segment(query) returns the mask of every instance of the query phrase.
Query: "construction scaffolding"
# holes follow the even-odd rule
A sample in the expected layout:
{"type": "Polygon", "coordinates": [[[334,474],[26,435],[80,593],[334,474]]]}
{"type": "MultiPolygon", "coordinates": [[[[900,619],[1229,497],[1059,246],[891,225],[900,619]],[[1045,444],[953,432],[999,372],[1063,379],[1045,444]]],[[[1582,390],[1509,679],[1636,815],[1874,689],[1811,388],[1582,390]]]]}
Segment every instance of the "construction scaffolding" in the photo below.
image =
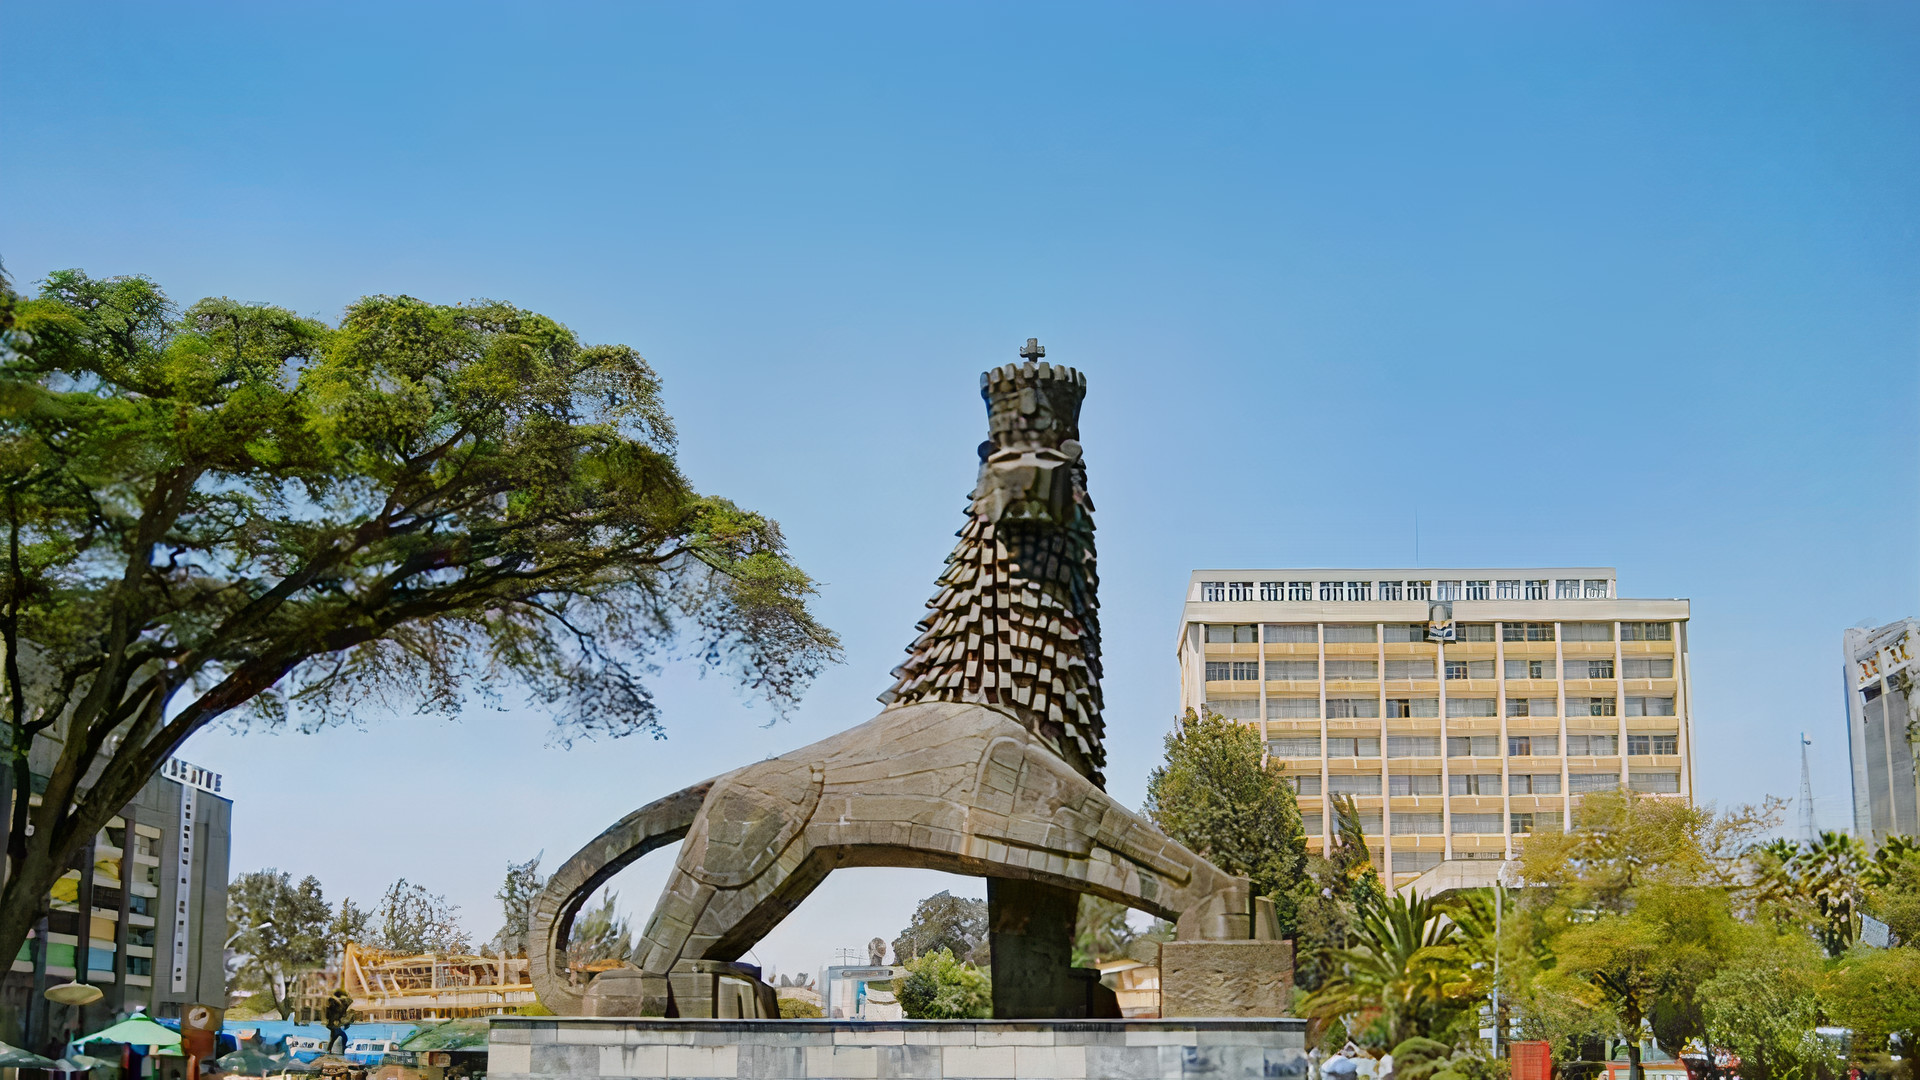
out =
{"type": "Polygon", "coordinates": [[[349,991],[361,1020],[401,1022],[479,1017],[513,1013],[536,1003],[525,957],[436,954],[401,955],[348,942],[335,969],[315,973],[302,988],[298,1011],[317,1016],[326,996],[336,987],[349,991]]]}

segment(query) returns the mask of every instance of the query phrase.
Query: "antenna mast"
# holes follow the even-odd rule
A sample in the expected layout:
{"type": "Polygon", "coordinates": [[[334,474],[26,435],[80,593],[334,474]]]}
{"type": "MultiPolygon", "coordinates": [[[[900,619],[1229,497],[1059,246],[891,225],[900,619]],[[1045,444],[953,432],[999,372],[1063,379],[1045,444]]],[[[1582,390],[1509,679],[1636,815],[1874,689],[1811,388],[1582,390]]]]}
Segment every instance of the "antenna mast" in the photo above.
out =
{"type": "Polygon", "coordinates": [[[1803,731],[1800,736],[1801,748],[1801,777],[1799,801],[1799,815],[1802,835],[1801,839],[1810,845],[1817,840],[1815,825],[1808,750],[1811,744],[1803,731]]]}

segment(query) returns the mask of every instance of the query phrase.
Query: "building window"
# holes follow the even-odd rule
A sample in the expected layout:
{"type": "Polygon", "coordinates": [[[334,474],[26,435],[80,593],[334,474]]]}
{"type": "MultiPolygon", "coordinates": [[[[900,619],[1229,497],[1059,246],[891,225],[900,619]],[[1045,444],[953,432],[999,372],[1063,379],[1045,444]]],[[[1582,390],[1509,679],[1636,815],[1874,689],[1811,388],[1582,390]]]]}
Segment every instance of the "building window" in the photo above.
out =
{"type": "Polygon", "coordinates": [[[1288,601],[1310,601],[1312,597],[1311,582],[1299,581],[1289,581],[1288,586],[1288,601]]]}
{"type": "Polygon", "coordinates": [[[1667,622],[1627,622],[1621,624],[1621,640],[1672,641],[1672,624],[1667,622]]]}
{"type": "Polygon", "coordinates": [[[1243,720],[1259,720],[1259,702],[1257,698],[1248,698],[1231,698],[1210,700],[1205,703],[1205,708],[1224,719],[1243,720]]]}
{"type": "Polygon", "coordinates": [[[1316,643],[1318,639],[1317,625],[1311,624],[1269,624],[1264,625],[1265,641],[1269,643],[1316,643]]]}
{"type": "Polygon", "coordinates": [[[1496,588],[1496,597],[1500,599],[1522,599],[1522,582],[1517,579],[1513,580],[1498,580],[1496,588]]]}
{"type": "Polygon", "coordinates": [[[1628,738],[1628,756],[1666,755],[1678,755],[1677,733],[1663,733],[1633,734],[1629,733],[1628,738]]]}
{"type": "Polygon", "coordinates": [[[1426,624],[1408,624],[1390,623],[1383,626],[1383,640],[1389,643],[1417,643],[1426,641],[1426,624]]]}
{"type": "Polygon", "coordinates": [[[1457,640],[1464,642],[1493,642],[1495,637],[1493,623],[1460,623],[1457,628],[1457,640]]]}
{"type": "Polygon", "coordinates": [[[1332,719],[1361,718],[1379,718],[1379,700],[1374,697],[1329,697],[1327,701],[1327,718],[1332,719]]]}
{"type": "Polygon", "coordinates": [[[1266,663],[1266,677],[1268,681],[1294,681],[1315,680],[1319,678],[1318,661],[1311,659],[1296,659],[1278,660],[1268,659],[1266,663]]]}
{"type": "Polygon", "coordinates": [[[1644,659],[1628,658],[1622,661],[1624,679],[1661,679],[1672,678],[1674,673],[1674,661],[1669,658],[1648,658],[1644,659]]]}
{"type": "Polygon", "coordinates": [[[1567,739],[1567,756],[1615,757],[1618,753],[1618,736],[1614,734],[1568,734],[1567,739]]]}
{"type": "Polygon", "coordinates": [[[1677,794],[1680,789],[1678,771],[1665,771],[1643,772],[1635,771],[1629,773],[1629,786],[1633,791],[1647,793],[1677,794]]]}
{"type": "Polygon", "coordinates": [[[1201,601],[1206,602],[1217,602],[1226,600],[1226,583],[1218,581],[1202,581],[1201,586],[1201,601]]]}
{"type": "Polygon", "coordinates": [[[127,959],[127,971],[129,975],[151,976],[153,969],[153,961],[151,957],[135,956],[129,955],[127,959]]]}
{"type": "Polygon", "coordinates": [[[1445,666],[1445,679],[1450,680],[1463,680],[1468,678],[1466,661],[1446,661],[1445,666]]]}
{"type": "Polygon", "coordinates": [[[1569,790],[1571,794],[1584,794],[1614,790],[1619,787],[1619,776],[1617,772],[1577,772],[1569,775],[1569,790]]]}
{"type": "Polygon", "coordinates": [[[1451,818],[1451,831],[1453,835],[1470,834],[1484,835],[1491,834],[1502,834],[1507,816],[1499,813],[1454,813],[1451,818]]]}
{"type": "Polygon", "coordinates": [[[1626,715],[1630,717],[1637,716],[1675,716],[1675,699],[1671,697],[1643,697],[1629,696],[1626,700],[1626,715]]]}
{"type": "Polygon", "coordinates": [[[1568,697],[1567,716],[1616,716],[1616,699],[1611,696],[1575,697],[1568,697]]]}
{"type": "Polygon", "coordinates": [[[1543,600],[1548,598],[1548,581],[1544,579],[1527,580],[1525,584],[1525,599],[1532,600],[1543,600]]]}
{"type": "Polygon", "coordinates": [[[1390,680],[1435,680],[1435,660],[1428,658],[1420,659],[1389,659],[1386,663],[1385,677],[1390,680]]]}
{"type": "Polygon", "coordinates": [[[1207,661],[1205,665],[1205,673],[1206,681],[1221,681],[1231,679],[1232,663],[1222,661],[1207,661]]]}
{"type": "Polygon", "coordinates": [[[129,911],[135,914],[151,916],[156,902],[155,898],[136,894],[128,896],[129,911]]]}
{"type": "Polygon", "coordinates": [[[1607,598],[1609,594],[1608,581],[1604,579],[1586,579],[1584,583],[1584,594],[1586,598],[1607,598]]]}
{"type": "Polygon", "coordinates": [[[1294,788],[1297,795],[1316,797],[1322,795],[1321,777],[1316,774],[1299,774],[1287,778],[1294,788]]]}
{"type": "Polygon", "coordinates": [[[1264,581],[1259,583],[1259,600],[1269,602],[1282,600],[1284,596],[1284,584],[1276,581],[1264,581]]]}
{"type": "Polygon", "coordinates": [[[1386,716],[1394,718],[1421,718],[1438,716],[1438,700],[1435,696],[1421,698],[1388,698],[1386,716]]]}
{"type": "MultiPolygon", "coordinates": [[[[1391,822],[1391,832],[1395,835],[1442,835],[1442,815],[1438,812],[1421,812],[1401,811],[1393,814],[1391,822]]],[[[1403,859],[1402,853],[1396,853],[1395,861],[1398,865],[1403,859]]]]}
{"type": "Polygon", "coordinates": [[[1554,831],[1560,828],[1560,814],[1556,811],[1535,811],[1530,813],[1517,813],[1511,815],[1512,831],[1517,834],[1554,831]]]}
{"type": "Polygon", "coordinates": [[[1406,600],[1414,600],[1429,601],[1433,599],[1433,583],[1429,580],[1408,580],[1406,584],[1406,600]]]}
{"type": "Polygon", "coordinates": [[[1327,757],[1340,757],[1378,758],[1380,754],[1380,742],[1378,737],[1329,737],[1327,741],[1327,757]]]}
{"type": "Polygon", "coordinates": [[[1562,638],[1566,641],[1608,642],[1613,640],[1612,624],[1603,622],[1575,622],[1562,624],[1562,638]]]}
{"type": "Polygon", "coordinates": [[[1508,757],[1542,756],[1556,756],[1558,752],[1558,735],[1530,735],[1526,736],[1508,736],[1508,757]]]}
{"type": "Polygon", "coordinates": [[[1513,774],[1510,778],[1510,792],[1514,795],[1551,795],[1560,793],[1560,777],[1558,773],[1543,773],[1541,774],[1513,774]]]}
{"type": "MultiPolygon", "coordinates": [[[[1383,829],[1382,812],[1377,809],[1358,811],[1357,817],[1363,835],[1374,836],[1382,835],[1383,829]]],[[[1375,865],[1379,865],[1378,859],[1376,855],[1375,865]]]]}
{"type": "Polygon", "coordinates": [[[1505,660],[1505,678],[1509,680],[1541,679],[1550,680],[1555,678],[1554,661],[1550,659],[1540,660],[1520,660],[1505,660]]]}
{"type": "Polygon", "coordinates": [[[1378,586],[1378,599],[1384,601],[1397,601],[1403,599],[1403,583],[1399,581],[1379,581],[1378,586]]]}
{"type": "Polygon", "coordinates": [[[1498,735],[1476,735],[1474,736],[1447,736],[1447,757],[1500,757],[1500,740],[1498,735]]]}
{"type": "Polygon", "coordinates": [[[1496,700],[1491,698],[1450,697],[1446,704],[1446,713],[1449,718],[1491,717],[1496,715],[1496,700]]]}
{"type": "Polygon", "coordinates": [[[1376,796],[1381,794],[1381,777],[1377,772],[1364,774],[1333,774],[1328,777],[1328,790],[1331,795],[1376,796]]]}
{"type": "Polygon", "coordinates": [[[1466,584],[1466,599],[1473,600],[1484,600],[1491,599],[1491,582],[1487,580],[1468,580],[1466,584]]]}
{"type": "Polygon", "coordinates": [[[1511,832],[1516,835],[1523,834],[1528,834],[1533,831],[1534,815],[1530,813],[1513,813],[1509,818],[1511,832]]]}
{"type": "Polygon", "coordinates": [[[1365,581],[1348,581],[1346,591],[1346,599],[1350,601],[1369,601],[1372,597],[1372,583],[1365,581]]]}
{"type": "Polygon", "coordinates": [[[1434,599],[1438,601],[1456,601],[1462,598],[1461,582],[1457,580],[1441,580],[1436,583],[1434,599]]]}
{"type": "Polygon", "coordinates": [[[1581,598],[1581,579],[1555,579],[1555,599],[1574,599],[1581,598]]]}
{"type": "Polygon", "coordinates": [[[1440,757],[1440,742],[1438,736],[1405,736],[1389,735],[1387,741],[1388,758],[1429,757],[1440,757]]]}
{"type": "Polygon", "coordinates": [[[1236,681],[1259,681],[1259,663],[1255,661],[1234,661],[1232,665],[1232,679],[1236,681]]]}
{"type": "Polygon", "coordinates": [[[1376,627],[1370,623],[1360,625],[1326,625],[1325,630],[1325,640],[1329,643],[1373,643],[1376,639],[1376,627]]]}
{"type": "Polygon", "coordinates": [[[1377,678],[1378,671],[1377,660],[1366,660],[1330,659],[1326,662],[1326,678],[1346,680],[1371,680],[1377,678]]]}
{"type": "Polygon", "coordinates": [[[1553,623],[1529,623],[1506,623],[1502,625],[1502,636],[1504,641],[1525,641],[1548,642],[1555,640],[1553,623]]]}
{"type": "Polygon", "coordinates": [[[1343,582],[1335,581],[1321,581],[1319,585],[1319,600],[1324,601],[1337,601],[1342,599],[1344,594],[1343,582]]]}
{"type": "Polygon", "coordinates": [[[1496,796],[1501,794],[1501,778],[1499,774],[1472,774],[1454,773],[1449,776],[1449,791],[1451,795],[1496,796]]]}
{"type": "Polygon", "coordinates": [[[1605,679],[1614,679],[1614,663],[1612,659],[1595,659],[1579,660],[1568,661],[1568,678],[1605,679]]]}
{"type": "Polygon", "coordinates": [[[1436,796],[1441,794],[1441,776],[1437,773],[1424,773],[1420,774],[1395,774],[1390,776],[1388,782],[1388,793],[1392,796],[1436,796]]]}
{"type": "Polygon", "coordinates": [[[1219,643],[1256,643],[1256,627],[1252,624],[1206,624],[1206,642],[1210,644],[1219,643]]]}
{"type": "Polygon", "coordinates": [[[1268,719],[1299,719],[1319,717],[1319,697],[1315,696],[1268,696],[1268,719]]]}
{"type": "Polygon", "coordinates": [[[1227,583],[1227,598],[1231,601],[1253,601],[1256,597],[1254,582],[1244,581],[1227,583]]]}
{"type": "Polygon", "coordinates": [[[1317,736],[1288,736],[1273,738],[1268,741],[1268,751],[1271,756],[1279,758],[1319,758],[1321,754],[1321,739],[1317,736]]]}
{"type": "Polygon", "coordinates": [[[1495,660],[1468,660],[1468,678],[1473,679],[1493,679],[1495,675],[1495,660]]]}

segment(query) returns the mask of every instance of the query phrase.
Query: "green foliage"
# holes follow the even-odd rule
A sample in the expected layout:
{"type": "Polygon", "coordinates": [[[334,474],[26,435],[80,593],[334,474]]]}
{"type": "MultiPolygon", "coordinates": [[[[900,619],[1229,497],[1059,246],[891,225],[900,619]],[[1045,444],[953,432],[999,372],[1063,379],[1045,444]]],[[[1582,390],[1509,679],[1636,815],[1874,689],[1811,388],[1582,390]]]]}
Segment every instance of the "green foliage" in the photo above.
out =
{"type": "Polygon", "coordinates": [[[369,943],[372,913],[358,907],[351,898],[343,898],[327,928],[327,937],[330,948],[341,948],[349,942],[369,943]]]}
{"type": "Polygon", "coordinates": [[[630,959],[633,949],[632,932],[628,918],[616,912],[617,894],[610,890],[603,890],[598,906],[583,909],[576,917],[569,936],[568,961],[571,966],[580,967],[608,960],[625,962],[630,959]]]}
{"type": "Polygon", "coordinates": [[[402,296],[369,296],[349,306],[338,328],[274,307],[208,298],[181,312],[150,280],[52,273],[35,299],[4,304],[15,322],[0,353],[0,652],[5,658],[0,714],[19,791],[28,787],[25,752],[43,732],[60,746],[39,806],[10,821],[10,872],[0,896],[0,954],[13,955],[66,863],[193,733],[215,721],[310,727],[355,720],[371,702],[456,714],[474,691],[491,703],[501,687],[518,686],[557,720],[557,739],[663,732],[645,676],[663,648],[677,648],[785,709],[837,653],[837,641],[807,610],[813,583],[789,561],[778,525],[687,482],[655,374],[631,347],[584,344],[555,320],[496,302],[441,306],[402,296]]]}
{"type": "Polygon", "coordinates": [[[909,974],[893,981],[894,991],[906,1016],[912,1019],[965,1019],[990,1017],[992,1008],[991,983],[987,973],[972,965],[956,959],[948,949],[942,948],[909,960],[903,965],[909,974]]]}
{"type": "Polygon", "coordinates": [[[781,1019],[820,1018],[823,1014],[820,1005],[795,997],[780,997],[778,1001],[781,1019]]]}
{"type": "Polygon", "coordinates": [[[891,944],[896,964],[943,949],[978,966],[985,966],[988,956],[988,908],[986,900],[954,897],[947,889],[919,902],[909,925],[891,944]]]}
{"type": "Polygon", "coordinates": [[[1273,897],[1285,935],[1292,936],[1296,921],[1296,884],[1301,880],[1307,848],[1298,807],[1282,766],[1276,762],[1262,763],[1263,754],[1257,733],[1250,726],[1209,713],[1199,717],[1190,709],[1165,741],[1165,763],[1150,773],[1145,813],[1161,830],[1226,871],[1251,878],[1255,895],[1273,897]]]}
{"type": "Polygon", "coordinates": [[[328,926],[334,914],[323,896],[320,881],[310,875],[293,885],[288,873],[270,869],[241,874],[230,882],[226,907],[229,947],[242,957],[236,975],[236,985],[266,998],[282,1019],[293,1017],[291,1000],[298,973],[323,967],[329,952],[328,926]]]}
{"type": "Polygon", "coordinates": [[[530,945],[529,938],[532,906],[545,887],[546,879],[539,871],[540,855],[522,863],[509,862],[501,889],[495,895],[502,905],[504,923],[490,944],[498,954],[508,956],[527,956],[530,945]]]}
{"type": "Polygon", "coordinates": [[[471,951],[470,939],[458,920],[458,905],[448,902],[444,896],[428,892],[424,887],[401,878],[389,887],[373,911],[366,943],[377,949],[401,955],[466,953],[471,951]]]}
{"type": "Polygon", "coordinates": [[[1862,842],[1844,833],[1823,831],[1816,841],[1801,845],[1779,838],[1754,850],[1760,903],[1783,922],[1803,926],[1819,940],[1829,956],[1840,956],[1852,945],[1857,932],[1861,886],[1867,870],[1872,865],[1862,842]]]}
{"type": "Polygon", "coordinates": [[[1447,1044],[1431,1038],[1416,1035],[1407,1037],[1392,1047],[1395,1080],[1428,1080],[1433,1074],[1446,1068],[1452,1055],[1452,1048],[1447,1044]]]}
{"type": "Polygon", "coordinates": [[[1081,894],[1072,961],[1075,966],[1088,966],[1124,956],[1129,945],[1143,935],[1127,922],[1132,909],[1125,905],[1089,894],[1081,894]]]}
{"type": "Polygon", "coordinates": [[[1484,999],[1487,973],[1473,968],[1462,945],[1462,933],[1443,906],[1408,889],[1357,913],[1353,945],[1334,954],[1332,969],[1320,988],[1307,995],[1298,1005],[1305,1016],[1323,1021],[1380,1022],[1389,1045],[1398,1045],[1414,1037],[1443,1038],[1484,999]]]}
{"type": "Polygon", "coordinates": [[[1891,949],[1857,948],[1827,974],[1821,998],[1830,1022],[1852,1031],[1852,1048],[1858,1057],[1885,1073],[1891,1036],[1898,1038],[1910,1059],[1913,1048],[1920,1047],[1920,948],[1909,945],[1891,949]]]}
{"type": "Polygon", "coordinates": [[[1350,943],[1358,914],[1384,901],[1386,891],[1371,861],[1358,811],[1351,796],[1335,796],[1332,800],[1335,828],[1332,846],[1325,856],[1307,855],[1304,862],[1306,873],[1293,889],[1295,944],[1295,984],[1309,991],[1318,989],[1337,967],[1339,952],[1350,943]]]}
{"type": "Polygon", "coordinates": [[[1808,1080],[1833,1074],[1839,1064],[1832,1047],[1813,1032],[1821,1017],[1819,993],[1823,975],[1820,950],[1805,934],[1781,934],[1767,926],[1741,926],[1717,973],[1701,987],[1706,1034],[1710,1044],[1739,1056],[1741,1080],[1808,1080]]]}

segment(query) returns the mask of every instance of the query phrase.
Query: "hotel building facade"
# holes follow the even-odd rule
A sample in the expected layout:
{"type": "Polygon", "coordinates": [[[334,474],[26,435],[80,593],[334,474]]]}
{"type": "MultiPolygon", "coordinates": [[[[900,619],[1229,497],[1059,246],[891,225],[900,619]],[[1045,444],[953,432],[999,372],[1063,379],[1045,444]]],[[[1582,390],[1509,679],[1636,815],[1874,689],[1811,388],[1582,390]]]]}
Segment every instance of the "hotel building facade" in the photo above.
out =
{"type": "Polygon", "coordinates": [[[1376,867],[1394,889],[1450,867],[1485,877],[1534,832],[1566,828],[1581,794],[1620,787],[1690,801],[1692,785],[1687,600],[1622,598],[1610,568],[1549,569],[1300,569],[1195,571],[1190,578],[1177,650],[1183,708],[1206,709],[1256,727],[1271,759],[1281,760],[1294,783],[1312,851],[1322,851],[1335,826],[1332,795],[1352,797],[1376,867]]]}

